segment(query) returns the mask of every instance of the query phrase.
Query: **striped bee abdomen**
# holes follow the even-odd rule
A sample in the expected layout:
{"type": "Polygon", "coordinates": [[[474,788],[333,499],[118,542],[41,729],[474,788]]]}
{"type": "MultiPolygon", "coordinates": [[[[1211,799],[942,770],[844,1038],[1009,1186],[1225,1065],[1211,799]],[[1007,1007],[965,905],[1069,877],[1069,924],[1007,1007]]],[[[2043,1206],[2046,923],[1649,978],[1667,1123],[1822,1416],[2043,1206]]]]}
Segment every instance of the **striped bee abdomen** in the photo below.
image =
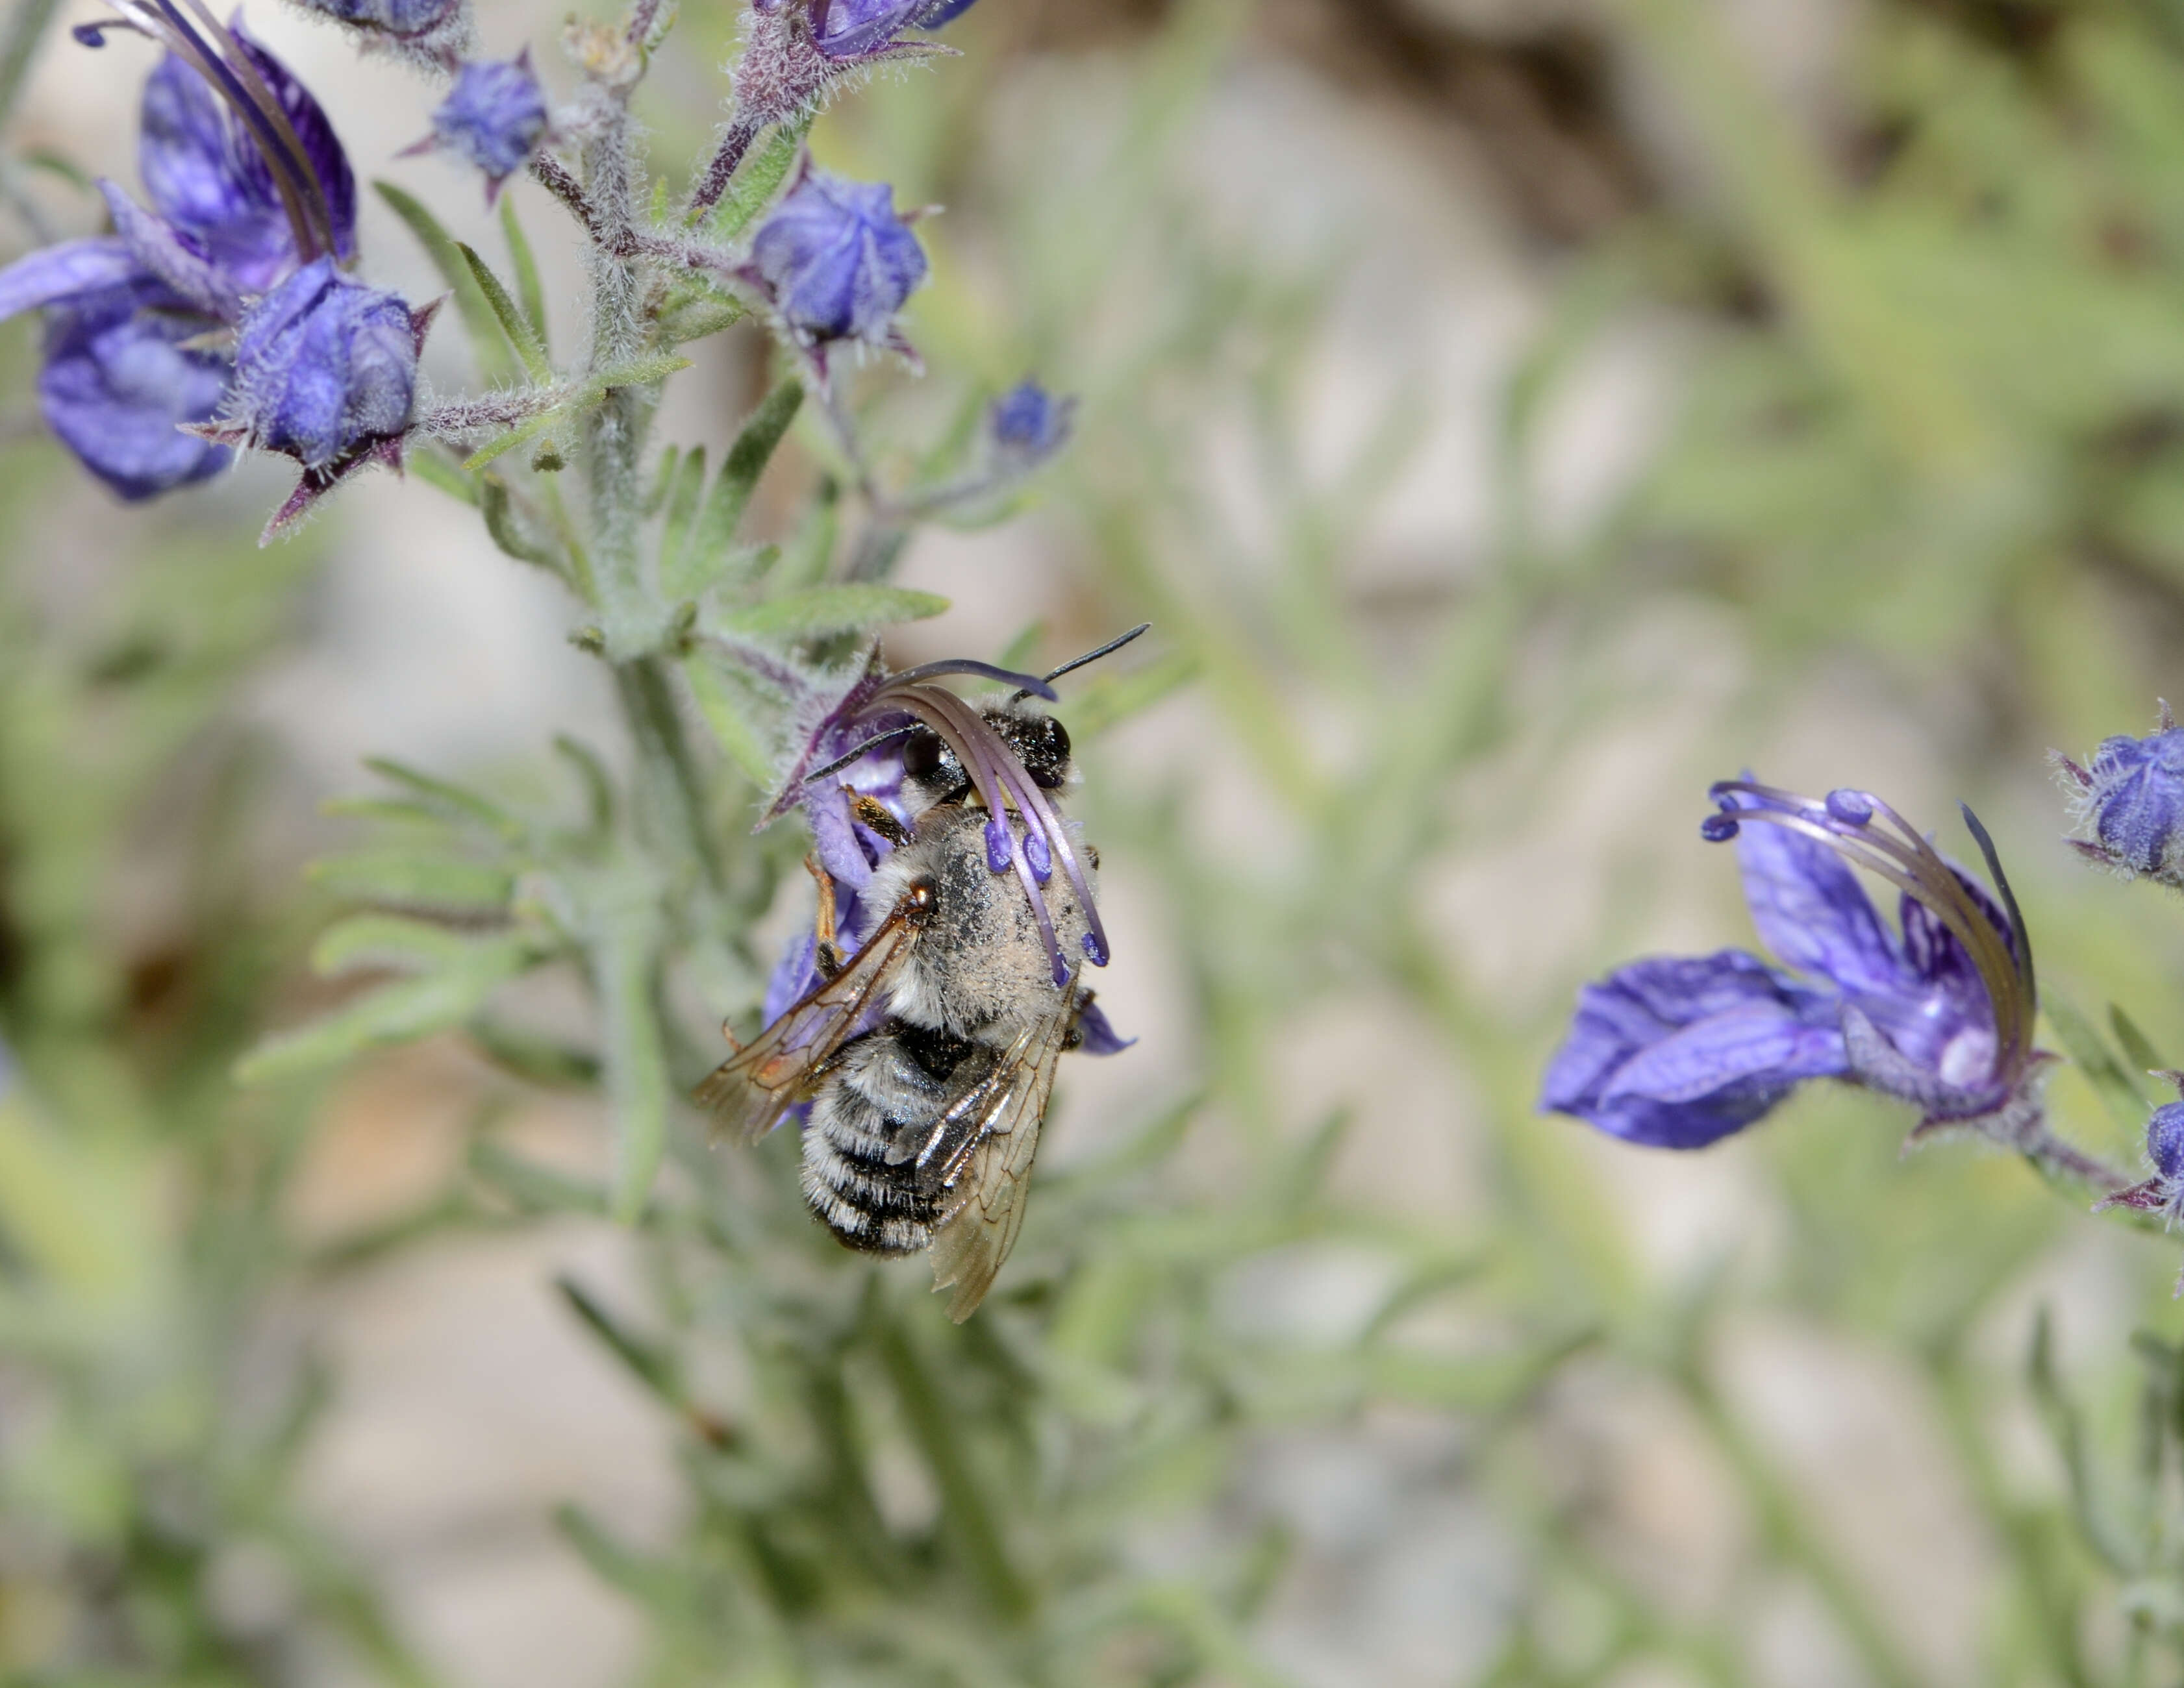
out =
{"type": "Polygon", "coordinates": [[[922,1143],[956,1094],[992,1061],[992,1054],[961,1040],[894,1019],[847,1044],[814,1102],[802,1138],[804,1193],[813,1212],[845,1246],[879,1254],[904,1254],[925,1247],[944,1214],[943,1188],[935,1169],[919,1167],[914,1154],[889,1162],[906,1140],[922,1143]]]}

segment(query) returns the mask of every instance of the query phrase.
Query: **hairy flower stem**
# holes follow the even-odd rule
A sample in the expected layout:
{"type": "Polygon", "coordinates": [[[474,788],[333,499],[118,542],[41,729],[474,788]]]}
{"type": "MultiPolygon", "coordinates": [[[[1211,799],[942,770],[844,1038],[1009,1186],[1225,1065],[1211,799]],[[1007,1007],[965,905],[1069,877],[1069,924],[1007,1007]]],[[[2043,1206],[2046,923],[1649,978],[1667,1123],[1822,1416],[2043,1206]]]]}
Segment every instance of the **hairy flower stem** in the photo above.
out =
{"type": "MultiPolygon", "coordinates": [[[[639,546],[643,491],[639,474],[644,431],[655,397],[649,390],[632,386],[612,388],[585,421],[583,454],[590,494],[593,562],[608,658],[627,663],[653,650],[665,630],[664,618],[644,576],[639,546]]],[[[626,253],[632,232],[633,162],[630,118],[624,97],[596,86],[590,91],[589,138],[582,150],[583,187],[597,237],[586,253],[591,286],[590,372],[596,374],[638,356],[644,349],[640,273],[626,253]]]]}

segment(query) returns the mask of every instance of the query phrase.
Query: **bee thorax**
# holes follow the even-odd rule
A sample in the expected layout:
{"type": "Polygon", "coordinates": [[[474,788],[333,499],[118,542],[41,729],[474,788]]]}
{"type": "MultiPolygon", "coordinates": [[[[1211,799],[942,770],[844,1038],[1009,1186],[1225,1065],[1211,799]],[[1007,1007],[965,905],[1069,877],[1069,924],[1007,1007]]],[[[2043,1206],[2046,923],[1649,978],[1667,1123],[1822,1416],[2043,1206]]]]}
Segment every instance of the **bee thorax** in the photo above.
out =
{"type": "MultiPolygon", "coordinates": [[[[894,982],[890,1008],[903,1021],[996,1047],[1005,1045],[1021,1026],[1051,1011],[1058,990],[1034,908],[1015,871],[995,872],[989,864],[985,838],[988,812],[976,806],[946,804],[921,817],[913,841],[883,860],[866,896],[883,902],[922,879],[934,886],[934,910],[915,956],[894,982]]],[[[1062,955],[1082,957],[1086,917],[1063,875],[1056,871],[1041,889],[1062,955]]],[[[1090,875],[1087,848],[1070,823],[1070,843],[1090,875]]]]}

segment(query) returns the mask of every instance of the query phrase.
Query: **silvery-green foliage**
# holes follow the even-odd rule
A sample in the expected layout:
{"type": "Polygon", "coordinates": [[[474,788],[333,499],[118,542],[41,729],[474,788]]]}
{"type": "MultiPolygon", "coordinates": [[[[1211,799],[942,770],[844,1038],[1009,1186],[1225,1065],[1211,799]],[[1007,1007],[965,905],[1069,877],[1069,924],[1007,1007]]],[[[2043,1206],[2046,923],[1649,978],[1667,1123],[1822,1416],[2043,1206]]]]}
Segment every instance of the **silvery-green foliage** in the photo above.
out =
{"type": "MultiPolygon", "coordinates": [[[[2078,10],[2044,36],[1986,9],[1883,4],[1865,114],[1903,135],[1829,181],[1799,164],[1805,138],[1680,0],[1630,8],[1618,48],[1652,57],[1734,165],[1717,190],[1568,258],[1500,406],[1491,533],[1392,609],[1347,564],[1418,447],[1422,397],[1398,385],[1331,462],[1315,424],[1333,270],[1221,243],[1178,165],[1231,65],[1242,8],[1180,7],[1128,75],[1100,90],[1127,108],[1112,145],[951,165],[992,204],[1019,323],[952,324],[936,344],[986,347],[1083,397],[961,395],[952,435],[876,371],[861,405],[859,346],[894,347],[913,269],[907,207],[871,185],[843,197],[871,248],[841,275],[805,218],[761,240],[818,121],[871,124],[857,157],[928,131],[903,114],[978,71],[960,5],[773,3],[727,83],[743,103],[690,166],[688,198],[644,174],[627,102],[669,36],[667,8],[579,30],[532,167],[557,203],[443,226],[409,190],[377,182],[448,292],[483,385],[352,414],[348,374],[386,369],[369,313],[335,289],[320,364],[263,336],[257,441],[369,468],[399,439],[406,494],[567,595],[569,634],[612,681],[619,719],[538,747],[527,779],[381,761],[301,902],[252,879],[253,758],[225,706],[276,635],[318,535],[258,552],[201,531],[134,561],[124,591],[57,608],[13,565],[0,600],[0,1662],[37,1681],[269,1683],[332,1639],[368,1673],[437,1679],[295,1501],[298,1465],[332,1383],[307,1356],[280,1349],[296,1288],[453,1231],[610,1217],[634,1229],[644,1292],[569,1280],[568,1313],[673,1428],[686,1504],[665,1544],[565,1510],[571,1547],[644,1617],[645,1680],[719,1682],[1167,1684],[1291,1680],[1273,1661],[1300,1576],[1331,1574],[1318,1520],[1279,1503],[1284,1469],[1308,1436],[1364,1461],[1424,1439],[1436,1451],[1417,1485],[1485,1517],[1498,1575],[1466,1680],[1589,1684],[1670,1668],[1706,1683],[1747,1681],[1755,1613],[1789,1589],[1869,1680],[1926,1680],[1925,1655],[1722,1363],[1756,1322],[1882,1353],[1978,1520],[1997,1585],[1987,1649],[2001,1682],[2154,1680],[2182,1639],[2172,1344],[2142,1344],[2149,1380],[2060,1376],[2054,1344],[1998,1374],[1983,1324],[2087,1221],[1925,1156],[1905,1168],[1882,1104],[1812,1091],[1741,1163],[1780,1234],[1767,1258],[1665,1275],[1641,1257],[1634,1199],[1579,1129],[1532,1115],[1556,1015],[1443,938],[1430,890],[1457,845],[1517,840],[1543,864],[1521,897],[1543,944],[1583,886],[1525,829],[1550,814],[1602,840],[1615,878],[1569,985],[1623,946],[1655,867],[1583,753],[1654,702],[1623,625],[1696,604],[1768,660],[1719,715],[1766,718],[1810,653],[1869,664],[1923,706],[2001,690],[2074,745],[2114,733],[2142,708],[2065,630],[2164,588],[2175,550],[2175,432],[2165,411],[2184,103],[2173,21],[2154,7],[2078,10]],[[978,1319],[953,1328],[921,1283],[845,1256],[805,1213],[791,1143],[717,1152],[682,1102],[719,1053],[714,1022],[749,1029],[773,959],[750,935],[804,886],[794,822],[753,837],[800,726],[861,673],[868,641],[940,601],[888,578],[920,525],[1006,519],[1025,475],[1047,475],[1089,591],[1117,625],[1153,619],[1163,647],[1067,704],[1090,770],[1081,813],[1171,935],[1184,1026],[1130,1028],[1200,1053],[1143,1115],[1108,1121],[1098,1152],[1044,1169],[1025,1240],[978,1319]],[[527,1158],[482,1117],[430,1201],[382,1232],[314,1250],[281,1219],[331,1081],[359,1054],[431,1035],[460,1038],[510,1084],[604,1098],[611,1173],[590,1181],[527,1158]],[[1573,536],[1545,519],[1552,407],[1602,323],[1633,303],[1680,314],[1695,347],[1684,403],[1626,498],[1573,536]],[[1354,1107],[1296,1128],[1275,1058],[1325,1021],[1443,1051],[1478,1200],[1461,1214],[1392,1217],[1384,1123],[1354,1107]],[[1661,1599],[1658,1544],[1624,1535],[1599,1418],[1669,1424],[1743,1519],[1719,1596],[1661,1599]],[[783,331],[751,414],[716,439],[657,436],[655,400],[690,346],[737,326],[783,331]],[[131,819],[196,792],[172,952],[126,952],[104,922],[131,819]],[[1251,805],[1212,812],[1198,769],[1141,768],[1102,745],[1134,714],[1193,686],[1210,760],[1251,805]],[[588,319],[577,344],[549,334],[533,242],[567,239],[587,254],[588,319]],[[825,467],[808,500],[760,527],[764,478],[791,439],[825,467]],[[2024,1482],[2021,1435],[1997,1413],[2028,1402],[2048,1413],[2065,1482],[2024,1482]],[[1197,470],[1201,428],[1243,442],[1251,520],[1197,470]],[[864,92],[874,54],[895,63],[960,41],[972,61],[864,92]],[[526,981],[575,984],[588,1005],[577,1030],[527,1019],[526,981]],[[285,1603],[242,1623],[236,1567],[270,1558],[285,1603]],[[1290,1316],[1298,1285],[1355,1291],[1320,1323],[1290,1316]],[[2116,1453],[2115,1408],[2139,1415],[2139,1463],[2116,1453]]],[[[2148,978],[2137,901],[2087,875],[2075,892],[2042,875],[2020,825],[2008,852],[2042,945],[2043,1022],[2075,1066],[2048,1093],[2059,1129],[2153,1174],[2127,1206],[2159,1223],[2176,1179],[2173,1119],[2141,1073],[2183,1042],[2184,1002],[2148,978]]],[[[200,440],[151,459],[113,427],[103,362],[157,357],[136,397],[209,419],[231,348],[221,267],[179,267],[156,228],[48,266],[44,369],[77,382],[89,430],[55,429],[94,473],[175,503],[227,447],[200,440]]],[[[471,63],[467,8],[318,6],[426,70],[471,63]]],[[[11,448],[0,517],[27,547],[34,479],[53,464],[11,448]]],[[[1695,795],[1751,750],[1726,727],[1691,749],[1695,795]]],[[[254,246],[268,286],[315,262],[284,225],[254,246]]],[[[0,92],[50,8],[21,8],[0,92]]],[[[2145,1250],[2150,1319],[2174,1259],[2145,1250]]]]}

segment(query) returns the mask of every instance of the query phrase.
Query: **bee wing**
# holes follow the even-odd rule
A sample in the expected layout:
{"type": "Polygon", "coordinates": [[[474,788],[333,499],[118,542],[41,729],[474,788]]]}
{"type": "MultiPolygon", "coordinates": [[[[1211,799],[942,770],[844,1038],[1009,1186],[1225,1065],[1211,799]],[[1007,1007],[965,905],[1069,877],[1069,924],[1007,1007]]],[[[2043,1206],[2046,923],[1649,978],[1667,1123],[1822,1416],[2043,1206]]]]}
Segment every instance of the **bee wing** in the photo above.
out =
{"type": "Polygon", "coordinates": [[[944,1179],[956,1191],[956,1203],[931,1243],[936,1289],[954,1287],[948,1313],[959,1324],[969,1318],[983,1300],[1016,1242],[1022,1222],[1023,1197],[1058,1063],[1078,1012],[1074,1002],[1028,1028],[978,1086],[944,1115],[935,1133],[956,1139],[944,1148],[944,1179]]]}
{"type": "Polygon", "coordinates": [[[850,1038],[869,1007],[881,996],[911,954],[924,928],[908,918],[911,902],[906,897],[832,980],[823,980],[705,1079],[694,1093],[697,1102],[718,1113],[725,1129],[748,1143],[769,1132],[788,1108],[805,1098],[814,1074],[850,1038]]]}

